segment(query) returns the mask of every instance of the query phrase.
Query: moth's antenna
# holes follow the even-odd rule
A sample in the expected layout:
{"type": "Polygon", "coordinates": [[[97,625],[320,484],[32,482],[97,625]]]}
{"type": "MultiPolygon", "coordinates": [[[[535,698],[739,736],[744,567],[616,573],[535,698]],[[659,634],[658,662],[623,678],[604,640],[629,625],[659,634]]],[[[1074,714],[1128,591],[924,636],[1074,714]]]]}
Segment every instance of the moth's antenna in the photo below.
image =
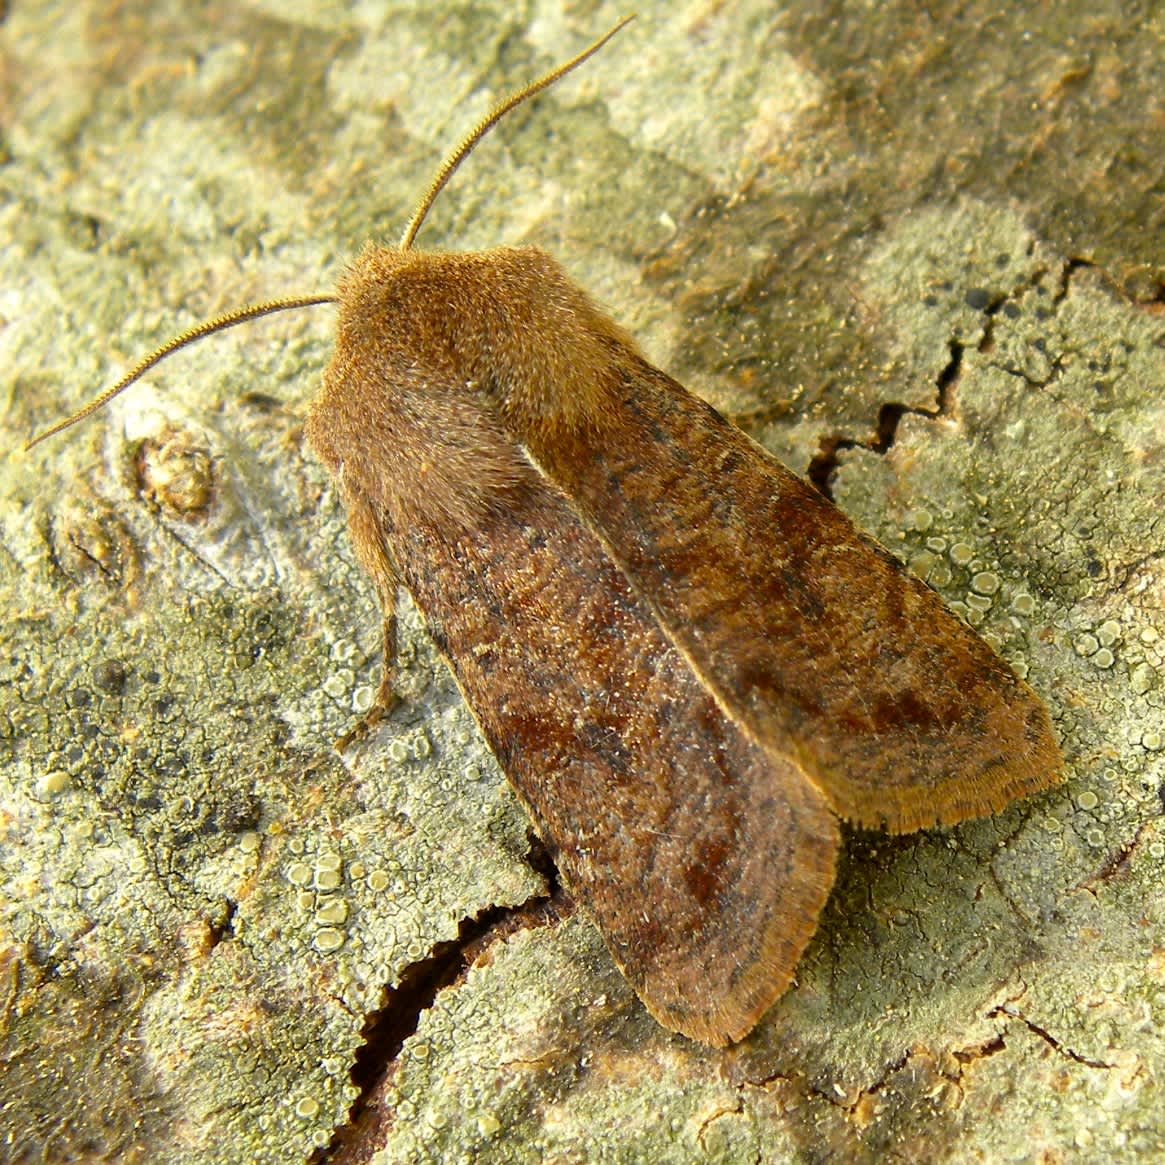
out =
{"type": "Polygon", "coordinates": [[[454,173],[480,140],[511,110],[551,85],[591,57],[633,19],[635,15],[628,15],[592,44],[575,56],[546,74],[509,95],[491,110],[463,139],[442,163],[404,230],[399,245],[401,251],[409,250],[434,201],[454,173]]]}
{"type": "Polygon", "coordinates": [[[150,369],[172,353],[202,338],[254,319],[278,312],[316,305],[336,302],[335,297],[321,295],[282,299],[246,306],[197,325],[173,338],[144,358],[115,384],[76,412],[42,432],[25,444],[24,451],[29,451],[39,443],[79,422],[99,409],[135,382],[150,369]]]}

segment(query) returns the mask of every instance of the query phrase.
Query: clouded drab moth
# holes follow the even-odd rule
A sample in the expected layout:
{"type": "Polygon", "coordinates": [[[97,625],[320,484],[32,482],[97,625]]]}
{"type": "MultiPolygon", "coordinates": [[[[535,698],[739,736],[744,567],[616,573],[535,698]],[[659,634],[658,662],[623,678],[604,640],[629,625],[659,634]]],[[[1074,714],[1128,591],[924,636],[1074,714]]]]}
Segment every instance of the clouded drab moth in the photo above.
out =
{"type": "Polygon", "coordinates": [[[190,340],[271,311],[333,300],[339,305],[335,351],[307,423],[307,437],[344,496],[354,545],[391,622],[398,586],[410,591],[495,754],[573,893],[598,925],[613,956],[649,1011],[666,1027],[716,1046],[742,1038],[787,986],[833,884],[840,818],[900,832],[982,816],[1060,779],[1062,762],[1043,703],[971,629],[835,507],[707,405],[647,362],[631,340],[539,248],[513,247],[466,254],[413,251],[410,244],[435,196],[475,143],[508,109],[553,82],[604,44],[617,28],[583,53],[501,103],[446,161],[396,249],[368,246],[341,279],[336,295],[258,304],[196,328],[155,352],[70,424],[190,340]]]}

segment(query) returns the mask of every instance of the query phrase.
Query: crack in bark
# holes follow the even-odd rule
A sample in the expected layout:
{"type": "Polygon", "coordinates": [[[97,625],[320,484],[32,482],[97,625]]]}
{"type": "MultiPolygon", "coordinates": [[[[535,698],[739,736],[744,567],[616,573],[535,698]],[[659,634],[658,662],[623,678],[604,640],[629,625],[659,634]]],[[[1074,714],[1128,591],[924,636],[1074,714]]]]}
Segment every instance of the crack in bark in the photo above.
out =
{"type": "Polygon", "coordinates": [[[351,1073],[352,1081],[361,1091],[349,1110],[348,1122],[336,1128],[330,1144],[312,1157],[312,1165],[357,1165],[370,1159],[384,1145],[396,1115],[384,1102],[395,1073],[399,1054],[440,992],[462,981],[470,969],[495,945],[518,931],[557,924],[573,913],[574,905],[560,887],[556,870],[541,845],[531,838],[531,849],[525,860],[547,880],[548,891],[514,907],[490,906],[459,923],[457,939],[435,943],[428,955],[403,969],[396,986],[384,989],[384,1005],[366,1017],[363,1033],[364,1043],[356,1054],[351,1073]]]}
{"type": "MultiPolygon", "coordinates": [[[[902,1056],[886,1064],[880,1076],[869,1084],[857,1090],[852,1099],[838,1098],[821,1089],[815,1089],[830,1105],[843,1111],[850,1119],[870,1123],[864,1113],[874,1099],[892,1085],[893,1078],[907,1069],[913,1059],[931,1063],[935,1076],[957,1088],[961,1097],[966,1094],[963,1085],[964,1071],[968,1066],[1006,1051],[1007,1046],[1003,1033],[996,1034],[967,1046],[937,1052],[924,1045],[916,1045],[907,1049],[902,1056]],[[949,1056],[949,1064],[943,1063],[949,1056]]],[[[1002,1008],[998,1008],[989,1015],[1005,1014],[1002,1008]]]]}
{"type": "Polygon", "coordinates": [[[1000,1016],[1019,1021],[1031,1032],[1045,1042],[1058,1054],[1074,1062],[1091,1068],[1109,1070],[1118,1066],[1104,1061],[1091,1059],[1061,1043],[1047,1030],[1028,1018],[1016,1009],[1004,1005],[993,1009],[988,1015],[990,1019],[1000,1016]]]}
{"type": "Polygon", "coordinates": [[[734,1105],[722,1105],[717,1108],[701,1121],[696,1131],[695,1138],[698,1144],[706,1151],[705,1139],[708,1129],[717,1121],[725,1117],[738,1116],[743,1115],[744,1105],[743,1097],[738,1088],[738,1099],[734,1105]]]}
{"type": "MultiPolygon", "coordinates": [[[[981,1060],[989,1058],[1006,1050],[1007,1046],[1003,1034],[997,1033],[996,1035],[978,1043],[952,1050],[951,1055],[961,1066],[973,1064],[981,1060]]],[[[959,1079],[961,1083],[962,1074],[960,1071],[959,1079]]]]}
{"type": "MultiPolygon", "coordinates": [[[[895,444],[898,426],[903,416],[912,415],[934,420],[951,415],[955,389],[963,370],[964,358],[969,345],[953,337],[948,341],[949,359],[935,378],[937,401],[934,407],[910,406],[892,400],[880,406],[873,435],[864,439],[834,434],[822,438],[817,451],[810,460],[806,475],[824,496],[833,501],[832,480],[839,467],[839,453],[856,447],[884,456],[895,444]]],[[[966,293],[965,303],[983,315],[983,331],[973,350],[988,356],[995,347],[995,322],[1000,313],[1026,291],[1036,288],[1049,273],[1047,267],[1039,267],[1022,283],[1008,291],[990,295],[983,289],[972,288],[966,293]]],[[[1080,270],[1100,270],[1095,263],[1080,258],[1068,258],[1061,266],[1057,287],[1051,298],[1053,312],[1069,295],[1073,276],[1080,270]]],[[[1034,379],[1021,369],[995,364],[1001,372],[1022,379],[1032,388],[1043,388],[1057,379],[1064,370],[1060,359],[1051,359],[1047,378],[1034,379]]]]}
{"type": "Polygon", "coordinates": [[[1097,883],[1105,883],[1122,877],[1128,873],[1133,855],[1150,823],[1146,820],[1137,828],[1132,838],[1120,844],[1111,852],[1095,872],[1080,880],[1073,888],[1097,896],[1097,883]]]}

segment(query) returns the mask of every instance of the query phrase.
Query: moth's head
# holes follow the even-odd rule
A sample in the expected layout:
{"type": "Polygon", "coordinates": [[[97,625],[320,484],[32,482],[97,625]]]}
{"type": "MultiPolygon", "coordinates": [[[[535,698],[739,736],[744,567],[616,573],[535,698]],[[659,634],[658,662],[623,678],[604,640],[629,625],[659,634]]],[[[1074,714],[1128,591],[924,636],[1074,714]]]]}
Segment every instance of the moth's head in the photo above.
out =
{"type": "Polygon", "coordinates": [[[602,312],[549,255],[535,247],[505,247],[470,253],[443,253],[367,247],[340,281],[336,347],[331,371],[350,366],[357,351],[387,372],[392,367],[423,375],[437,393],[456,393],[476,398],[481,409],[493,412],[513,440],[524,445],[558,430],[598,429],[609,413],[608,401],[635,346],[630,337],[602,312]]]}
{"type": "Polygon", "coordinates": [[[337,291],[338,313],[334,351],[307,421],[306,434],[313,449],[335,477],[350,502],[358,500],[407,524],[427,523],[444,530],[470,528],[494,509],[509,505],[516,490],[533,481],[533,470],[505,429],[490,397],[476,388],[471,370],[474,360],[450,321],[481,308],[448,261],[460,257],[367,247],[340,281],[337,291]]]}

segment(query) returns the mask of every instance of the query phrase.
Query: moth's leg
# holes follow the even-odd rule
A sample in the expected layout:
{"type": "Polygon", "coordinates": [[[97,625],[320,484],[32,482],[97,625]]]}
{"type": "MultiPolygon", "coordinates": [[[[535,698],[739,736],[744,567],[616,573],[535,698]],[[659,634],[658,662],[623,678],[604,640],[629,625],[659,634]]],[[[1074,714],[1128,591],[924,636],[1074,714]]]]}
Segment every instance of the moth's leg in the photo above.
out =
{"type": "Polygon", "coordinates": [[[382,599],[383,621],[382,625],[383,637],[381,680],[372,707],[367,715],[375,715],[377,721],[401,700],[396,688],[397,629],[394,593],[390,601],[382,599]]]}
{"type": "Polygon", "coordinates": [[[381,680],[371,707],[351,728],[336,741],[335,747],[341,751],[372,729],[400,700],[396,687],[397,634],[396,604],[399,576],[384,540],[381,525],[373,508],[364,502],[352,502],[348,509],[349,531],[358,560],[374,582],[383,615],[383,654],[381,680]]]}

